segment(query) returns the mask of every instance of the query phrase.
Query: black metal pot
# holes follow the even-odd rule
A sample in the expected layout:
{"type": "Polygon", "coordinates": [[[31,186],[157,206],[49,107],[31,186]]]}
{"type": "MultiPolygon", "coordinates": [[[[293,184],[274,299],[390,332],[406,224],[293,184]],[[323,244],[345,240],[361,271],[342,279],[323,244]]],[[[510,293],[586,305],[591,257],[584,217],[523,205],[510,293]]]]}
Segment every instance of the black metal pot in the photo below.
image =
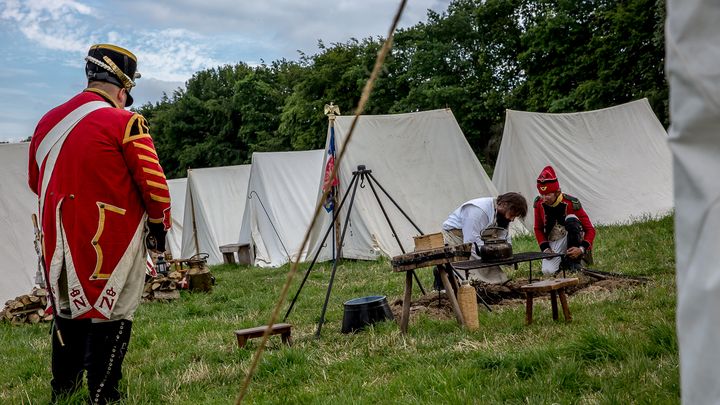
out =
{"type": "Polygon", "coordinates": [[[504,240],[490,240],[488,241],[484,241],[484,245],[480,246],[480,254],[481,260],[488,262],[501,260],[511,258],[513,254],[512,251],[512,246],[504,240]]]}
{"type": "Polygon", "coordinates": [[[512,245],[507,242],[508,230],[504,228],[491,226],[486,228],[481,234],[481,238],[484,244],[480,247],[480,254],[481,260],[489,262],[502,260],[512,257],[512,245]]]}
{"type": "Polygon", "coordinates": [[[349,300],[344,303],[344,314],[341,332],[348,333],[360,330],[367,326],[383,320],[395,320],[385,296],[368,296],[349,300]]]}

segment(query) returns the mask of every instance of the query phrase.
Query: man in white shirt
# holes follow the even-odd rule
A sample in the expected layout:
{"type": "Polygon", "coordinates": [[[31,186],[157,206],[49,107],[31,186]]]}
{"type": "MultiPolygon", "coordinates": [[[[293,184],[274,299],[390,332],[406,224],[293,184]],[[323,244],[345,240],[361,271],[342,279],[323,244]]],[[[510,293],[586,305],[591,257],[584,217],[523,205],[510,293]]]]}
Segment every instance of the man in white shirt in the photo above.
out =
{"type": "MultiPolygon", "coordinates": [[[[525,218],[527,211],[527,201],[521,194],[514,192],[508,192],[495,198],[489,197],[473,199],[464,203],[452,212],[442,226],[442,232],[446,244],[451,246],[466,243],[472,243],[477,244],[478,248],[484,244],[481,238],[482,231],[491,226],[495,226],[508,229],[510,223],[517,217],[525,218]]],[[[472,280],[479,280],[491,283],[501,283],[507,280],[506,275],[498,268],[488,268],[471,270],[467,276],[472,280]]],[[[479,259],[478,254],[473,246],[471,259],[479,259]]],[[[508,231],[507,242],[512,243],[509,232],[508,231]]]]}

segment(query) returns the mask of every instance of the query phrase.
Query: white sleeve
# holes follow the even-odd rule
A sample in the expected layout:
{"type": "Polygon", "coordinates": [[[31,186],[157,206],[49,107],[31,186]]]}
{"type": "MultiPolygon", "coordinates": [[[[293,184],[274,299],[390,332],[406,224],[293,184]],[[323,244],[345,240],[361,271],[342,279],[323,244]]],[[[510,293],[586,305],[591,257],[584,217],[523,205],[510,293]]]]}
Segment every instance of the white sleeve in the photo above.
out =
{"type": "Polygon", "coordinates": [[[485,211],[474,205],[468,204],[461,209],[462,225],[463,238],[465,243],[474,242],[481,246],[483,243],[480,237],[481,233],[489,226],[491,222],[489,216],[485,211]]]}

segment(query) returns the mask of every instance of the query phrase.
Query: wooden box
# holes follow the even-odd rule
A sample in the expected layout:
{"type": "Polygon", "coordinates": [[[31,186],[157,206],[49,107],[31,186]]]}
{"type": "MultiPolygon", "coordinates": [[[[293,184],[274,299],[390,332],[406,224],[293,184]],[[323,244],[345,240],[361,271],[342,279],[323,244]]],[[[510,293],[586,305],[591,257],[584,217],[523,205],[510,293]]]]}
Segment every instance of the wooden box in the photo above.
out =
{"type": "Polygon", "coordinates": [[[444,247],[444,241],[442,233],[432,233],[428,234],[414,237],[415,251],[420,251],[433,249],[440,248],[444,247]]]}

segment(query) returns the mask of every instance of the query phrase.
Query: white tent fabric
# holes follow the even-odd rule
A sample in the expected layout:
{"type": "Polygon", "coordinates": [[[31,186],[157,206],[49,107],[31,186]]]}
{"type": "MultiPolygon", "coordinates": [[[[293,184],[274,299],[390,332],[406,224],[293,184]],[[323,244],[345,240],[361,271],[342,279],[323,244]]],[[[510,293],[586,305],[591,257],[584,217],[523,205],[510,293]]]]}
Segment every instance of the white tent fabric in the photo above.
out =
{"type": "Polygon", "coordinates": [[[720,172],[720,62],[720,28],[720,6],[716,1],[704,0],[668,0],[667,5],[666,42],[666,69],[669,78],[671,127],[670,143],[674,158],[676,267],[677,277],[677,329],[680,357],[681,400],[686,404],[717,404],[720,398],[720,386],[717,382],[720,369],[720,351],[717,346],[720,339],[720,248],[720,182],[717,177],[720,172]]]}
{"type": "Polygon", "coordinates": [[[171,203],[171,210],[172,226],[167,235],[166,240],[166,249],[169,249],[174,259],[181,257],[183,222],[185,209],[185,205],[187,182],[187,178],[181,178],[179,179],[172,179],[167,181],[170,193],[171,203]]]}
{"type": "MultiPolygon", "coordinates": [[[[671,155],[667,143],[667,134],[650,107],[646,98],[614,107],[588,112],[557,114],[507,111],[503,137],[493,176],[493,183],[499,192],[518,191],[532,201],[537,194],[536,179],[542,169],[548,164],[554,167],[562,190],[580,199],[591,220],[596,224],[627,223],[646,215],[655,216],[668,214],[673,209],[671,155]]],[[[532,230],[534,217],[531,209],[524,223],[532,230]]]]}
{"type": "Polygon", "coordinates": [[[264,267],[277,267],[294,260],[299,254],[301,261],[305,260],[307,250],[300,251],[302,240],[312,218],[317,198],[317,191],[321,181],[321,174],[324,155],[324,150],[311,150],[313,151],[253,153],[248,192],[248,199],[243,217],[243,224],[240,239],[243,243],[250,240],[253,247],[254,265],[264,267]]]}
{"type": "Polygon", "coordinates": [[[30,293],[34,284],[38,261],[33,242],[35,238],[31,219],[31,215],[37,210],[37,198],[27,185],[28,156],[29,144],[25,143],[18,144],[0,144],[0,230],[0,276],[2,280],[0,284],[0,304],[19,295],[30,293]]]}
{"type": "MultiPolygon", "coordinates": [[[[495,188],[472,150],[450,110],[443,109],[430,111],[391,115],[360,116],[352,140],[339,167],[340,197],[344,194],[358,165],[365,165],[377,181],[424,233],[440,232],[442,223],[453,210],[463,203],[477,197],[498,195],[495,188]]],[[[342,256],[347,258],[374,259],[381,255],[394,256],[402,253],[370,187],[366,183],[363,188],[358,188],[345,237],[342,256]]],[[[414,237],[420,234],[385,195],[382,191],[375,188],[406,252],[414,251],[414,237]]],[[[336,147],[338,151],[345,142],[354,116],[339,116],[334,120],[336,147]]],[[[331,222],[331,215],[324,213],[322,222],[313,229],[310,251],[316,252],[331,222]]],[[[320,256],[323,261],[331,257],[332,240],[328,239],[320,256]]],[[[341,210],[341,223],[344,223],[350,197],[341,210]]],[[[329,146],[330,128],[327,137],[329,146]]]]}
{"type": "Polygon", "coordinates": [[[250,165],[239,165],[223,167],[196,169],[188,170],[185,209],[183,220],[183,228],[181,258],[188,258],[198,253],[205,253],[209,255],[208,264],[219,264],[224,261],[218,247],[226,244],[237,243],[247,198],[247,189],[250,172],[250,165]]]}

